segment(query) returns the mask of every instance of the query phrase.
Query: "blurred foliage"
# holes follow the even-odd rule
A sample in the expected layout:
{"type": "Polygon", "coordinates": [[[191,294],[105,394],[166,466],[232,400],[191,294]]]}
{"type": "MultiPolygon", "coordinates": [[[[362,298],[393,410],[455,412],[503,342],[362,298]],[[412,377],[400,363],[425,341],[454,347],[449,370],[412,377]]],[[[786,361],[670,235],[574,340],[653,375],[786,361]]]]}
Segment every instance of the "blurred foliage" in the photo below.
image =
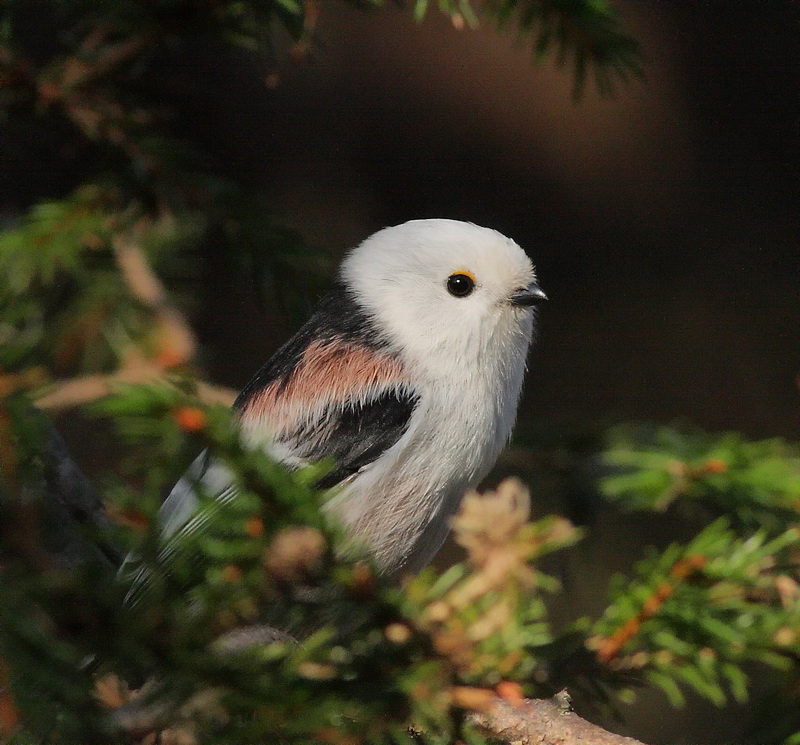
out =
{"type": "Polygon", "coordinates": [[[0,300],[9,313],[3,313],[1,329],[5,342],[0,353],[0,366],[12,370],[24,365],[43,364],[54,370],[114,370],[135,343],[144,343],[151,315],[129,290],[115,262],[113,244],[116,237],[135,230],[139,246],[154,263],[195,243],[202,224],[202,215],[182,214],[180,220],[164,220],[152,225],[145,223],[144,210],[134,204],[124,204],[118,191],[94,186],[82,187],[66,199],[40,203],[13,229],[0,235],[0,300]]]}
{"type": "MultiPolygon", "coordinates": [[[[569,0],[490,0],[479,5],[479,10],[474,9],[468,0],[437,0],[438,9],[450,16],[457,28],[466,24],[476,28],[484,17],[501,29],[513,25],[521,39],[530,42],[536,61],[552,57],[558,66],[572,64],[575,96],[580,96],[590,75],[600,95],[612,95],[617,82],[625,82],[630,77],[641,77],[642,73],[639,44],[625,33],[618,14],[612,4],[603,0],[588,2],[569,0]]],[[[414,18],[422,21],[428,10],[430,0],[413,0],[414,18]]]]}
{"type": "Polygon", "coordinates": [[[593,627],[589,644],[603,661],[612,661],[616,668],[642,669],[646,679],[664,690],[676,707],[684,702],[681,685],[693,690],[719,705],[726,703],[728,692],[740,703],[748,699],[748,677],[741,664],[749,660],[787,670],[791,669],[800,641],[796,633],[800,611],[800,598],[793,580],[785,572],[786,563],[796,564],[800,547],[800,532],[794,526],[770,541],[763,530],[744,538],[737,537],[723,518],[706,527],[687,546],[673,545],[661,553],[650,551],[650,556],[635,567],[633,579],[620,577],[612,584],[609,609],[593,627]]]}
{"type": "MultiPolygon", "coordinates": [[[[174,378],[152,386],[125,386],[93,408],[116,425],[124,439],[146,456],[157,452],[161,468],[140,457],[143,487],[116,489],[111,507],[119,542],[135,549],[152,570],[149,590],[124,606],[125,582],[115,580],[113,568],[87,563],[68,573],[31,564],[29,555],[10,553],[0,588],[3,655],[10,669],[10,686],[30,733],[53,743],[136,734],[129,721],[144,722],[143,730],[166,729],[189,742],[313,741],[410,742],[409,727],[425,742],[484,741],[462,713],[480,709],[513,682],[532,690],[530,678],[543,661],[536,652],[553,642],[539,590],[558,587],[530,564],[540,556],[574,542],[577,533],[560,518],[528,524],[528,496],[521,484],[508,482],[494,494],[469,497],[454,530],[470,557],[441,576],[428,569],[401,588],[378,577],[365,557],[336,558],[342,536],[322,518],[320,495],[310,486],[320,475],[319,467],[292,474],[244,445],[229,409],[203,405],[195,396],[190,378],[174,378]],[[156,516],[162,490],[175,476],[168,467],[189,438],[195,447],[205,447],[233,473],[240,494],[231,503],[203,502],[206,530],[187,536],[166,567],[157,557],[161,532],[156,516]],[[149,681],[134,694],[123,681],[149,681]],[[292,632],[272,642],[276,630],[292,632]]],[[[14,505],[14,495],[4,490],[4,505],[14,505]]]]}
{"type": "Polygon", "coordinates": [[[488,0],[487,11],[500,27],[516,21],[521,35],[530,35],[536,60],[552,55],[559,66],[572,63],[574,79],[574,96],[579,97],[585,88],[587,79],[591,78],[600,95],[612,96],[617,82],[626,82],[629,78],[642,76],[639,44],[625,33],[615,8],[607,1],[575,2],[568,0],[488,0]]]}
{"type": "MultiPolygon", "coordinates": [[[[605,612],[556,631],[549,625],[543,593],[559,593],[559,583],[535,567],[542,556],[575,543],[580,534],[560,517],[528,523],[528,494],[519,482],[504,482],[494,494],[468,496],[453,529],[468,558],[442,573],[429,569],[397,586],[376,575],[366,556],[341,551],[343,536],[321,514],[321,496],[312,487],[326,464],[291,474],[243,443],[229,408],[202,402],[193,376],[173,373],[149,385],[121,385],[92,406],[93,414],[112,423],[136,467],[129,485],[117,484],[106,492],[116,545],[135,550],[150,573],[148,589],[133,605],[122,602],[128,590],[110,565],[91,560],[66,569],[38,560],[30,522],[19,520],[19,510],[46,506],[47,493],[31,501],[43,440],[41,423],[29,419],[25,380],[3,399],[1,423],[10,424],[20,448],[1,437],[4,581],[0,585],[2,648],[13,698],[31,742],[68,742],[137,737],[156,730],[185,742],[249,742],[253,740],[371,742],[423,742],[483,742],[467,713],[481,710],[497,697],[549,695],[564,685],[602,700],[625,700],[645,683],[661,688],[676,707],[690,690],[717,704],[748,700],[753,665],[773,668],[784,682],[796,679],[800,654],[799,532],[795,524],[776,529],[737,518],[735,510],[703,527],[688,543],[650,552],[628,575],[612,582],[605,612]],[[157,514],[163,493],[179,476],[188,454],[203,448],[231,472],[240,494],[228,503],[200,500],[207,529],[184,536],[165,566],[157,514]]],[[[664,464],[653,456],[654,439],[675,464],[692,465],[697,490],[721,489],[722,466],[746,444],[741,438],[627,427],[610,433],[606,458],[615,464],[624,441],[625,472],[606,475],[599,485],[640,510],[642,490],[619,490],[620,479],[656,473],[664,464]]],[[[787,474],[757,515],[783,511],[793,483],[787,474]]],[[[784,736],[797,726],[796,709],[787,709],[780,726],[784,736]]],[[[748,466],[740,461],[730,483],[740,483],[748,466]]],[[[790,455],[782,460],[785,472],[798,472],[790,455]]],[[[792,448],[775,444],[766,452],[790,454],[792,448]]],[[[714,500],[697,499],[715,511],[714,500]]]]}
{"type": "Polygon", "coordinates": [[[740,531],[768,530],[772,534],[782,531],[796,520],[800,497],[800,447],[778,439],[751,442],[736,432],[715,436],[703,432],[664,427],[626,425],[609,430],[606,460],[620,472],[605,479],[601,485],[604,495],[627,509],[665,510],[676,502],[691,502],[728,517],[740,531]]]}
{"type": "MultiPolygon", "coordinates": [[[[175,103],[176,93],[189,89],[202,99],[203,81],[187,79],[181,70],[200,46],[224,56],[236,49],[278,69],[288,58],[300,62],[314,45],[322,5],[314,0],[148,0],[38,0],[11,0],[0,7],[0,118],[6,135],[0,143],[0,162],[23,174],[26,160],[47,157],[64,191],[58,196],[22,191],[2,206],[3,231],[0,241],[0,301],[9,309],[0,320],[1,362],[7,369],[36,362],[61,371],[109,370],[120,364],[131,340],[142,340],[150,333],[147,316],[121,284],[112,264],[113,235],[131,230],[142,219],[167,229],[167,234],[149,235],[148,257],[161,277],[186,298],[195,296],[201,270],[197,257],[211,251],[230,253],[229,265],[255,284],[255,295],[267,310],[288,310],[297,316],[307,305],[301,297],[318,291],[328,267],[320,251],[309,248],[294,230],[273,217],[263,197],[232,177],[220,178],[219,168],[191,144],[191,123],[180,118],[175,103]]],[[[574,57],[577,88],[592,69],[602,91],[637,66],[636,42],[624,33],[611,5],[595,0],[562,2],[511,0],[472,10],[467,0],[441,0],[437,7],[456,22],[514,24],[522,35],[534,35],[537,57],[553,52],[559,63],[574,57]]],[[[411,9],[419,20],[425,16],[428,3],[417,0],[411,9]]],[[[352,0],[361,7],[382,6],[384,0],[352,0]]]]}
{"type": "MultiPolygon", "coordinates": [[[[548,622],[544,593],[559,593],[559,583],[536,567],[542,556],[575,543],[580,534],[560,517],[529,523],[526,489],[514,481],[483,497],[469,496],[453,528],[468,558],[440,575],[431,568],[398,587],[377,576],[366,557],[341,551],[342,537],[320,512],[322,496],[311,487],[325,465],[291,474],[242,443],[224,393],[201,381],[194,367],[199,349],[184,315],[197,302],[206,252],[225,252],[227,267],[253,278],[263,303],[299,308],[299,296],[318,287],[328,264],[292,230],[271,215],[267,201],[196,152],[173,104],[176,61],[194,45],[255,55],[274,67],[283,55],[299,61],[313,48],[321,5],[311,0],[232,1],[218,0],[11,0],[0,7],[0,158],[18,162],[43,149],[62,178],[59,193],[24,193],[3,205],[0,264],[0,729],[23,743],[140,741],[158,732],[175,742],[385,742],[475,743],[485,741],[469,716],[498,698],[517,703],[523,695],[550,695],[566,684],[606,703],[629,699],[636,686],[655,685],[677,706],[689,690],[717,703],[748,698],[752,669],[770,668],[786,712],[760,731],[796,743],[800,602],[797,523],[800,462],[795,444],[669,428],[627,426],[538,442],[535,469],[556,474],[567,490],[586,496],[597,489],[622,510],[689,509],[697,535],[647,557],[612,585],[604,613],[555,630],[548,622]],[[87,503],[69,504],[69,481],[55,468],[47,421],[31,414],[33,405],[53,409],[89,404],[101,432],[112,426],[129,461],[125,480],[103,483],[103,496],[114,527],[86,518],[87,503]],[[203,448],[233,473],[240,495],[226,504],[202,500],[207,530],[181,538],[167,567],[159,559],[158,506],[193,454],[203,448]],[[81,540],[135,550],[152,581],[134,606],[123,602],[129,589],[102,552],[71,559],[44,540],[56,479],[64,521],[74,520],[81,540]]],[[[513,25],[540,56],[573,66],[577,91],[592,77],[602,93],[639,70],[637,44],[625,34],[611,5],[601,0],[490,0],[474,8],[465,0],[438,0],[436,7],[458,25],[513,25]]],[[[427,0],[414,0],[409,10],[421,21],[429,10],[427,0]]],[[[362,9],[383,4],[380,0],[350,0],[362,9]]]]}

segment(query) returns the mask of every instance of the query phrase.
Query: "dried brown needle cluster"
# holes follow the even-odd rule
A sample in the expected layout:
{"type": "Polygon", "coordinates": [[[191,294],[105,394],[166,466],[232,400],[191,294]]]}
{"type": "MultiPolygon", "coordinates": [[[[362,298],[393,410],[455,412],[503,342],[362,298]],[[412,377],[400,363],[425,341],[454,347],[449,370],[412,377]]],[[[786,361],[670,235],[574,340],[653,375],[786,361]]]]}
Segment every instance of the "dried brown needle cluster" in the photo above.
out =
{"type": "Polygon", "coordinates": [[[495,491],[489,491],[483,494],[472,492],[465,497],[461,510],[452,523],[455,539],[467,552],[469,561],[478,571],[447,600],[455,608],[462,608],[490,592],[511,585],[532,589],[536,584],[536,572],[529,563],[545,551],[546,545],[570,543],[576,534],[575,528],[566,520],[558,518],[551,521],[545,526],[530,523],[530,494],[520,479],[510,478],[502,482],[495,491]]]}
{"type": "MultiPolygon", "coordinates": [[[[542,576],[531,562],[553,548],[573,543],[578,533],[568,521],[557,518],[530,524],[530,497],[526,488],[518,479],[507,479],[496,490],[480,494],[473,492],[465,497],[460,513],[453,521],[455,539],[467,552],[468,562],[474,570],[452,584],[447,592],[429,602],[420,616],[419,627],[430,635],[438,652],[448,659],[459,676],[483,675],[491,670],[498,681],[515,670],[520,660],[521,650],[509,648],[498,664],[496,649],[490,653],[482,647],[483,643],[518,621],[519,612],[529,602],[542,576]]],[[[462,688],[457,697],[459,705],[469,708],[480,708],[465,705],[462,688]]]]}
{"type": "Polygon", "coordinates": [[[273,539],[264,557],[264,566],[275,580],[298,584],[317,574],[321,571],[327,547],[326,539],[318,530],[307,526],[282,529],[273,539]]]}

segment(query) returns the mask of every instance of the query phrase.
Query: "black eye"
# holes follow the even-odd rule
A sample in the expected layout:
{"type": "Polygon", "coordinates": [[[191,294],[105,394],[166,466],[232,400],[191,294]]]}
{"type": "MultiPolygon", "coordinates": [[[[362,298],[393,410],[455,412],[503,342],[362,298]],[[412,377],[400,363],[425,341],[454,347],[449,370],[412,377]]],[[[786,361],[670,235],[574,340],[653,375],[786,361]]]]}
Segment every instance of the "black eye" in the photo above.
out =
{"type": "Polygon", "coordinates": [[[459,272],[451,275],[448,279],[446,284],[448,292],[452,295],[459,298],[468,296],[475,289],[475,280],[470,274],[459,272]]]}

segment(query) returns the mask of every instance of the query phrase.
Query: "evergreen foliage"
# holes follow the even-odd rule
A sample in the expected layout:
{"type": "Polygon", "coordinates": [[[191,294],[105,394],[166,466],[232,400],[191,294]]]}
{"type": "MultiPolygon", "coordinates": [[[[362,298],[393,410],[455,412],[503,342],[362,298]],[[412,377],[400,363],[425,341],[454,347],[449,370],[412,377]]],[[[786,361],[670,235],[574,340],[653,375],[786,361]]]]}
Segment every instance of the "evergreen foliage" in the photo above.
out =
{"type": "MultiPolygon", "coordinates": [[[[36,194],[6,217],[0,252],[0,735],[20,743],[146,741],[237,743],[484,742],[488,735],[473,716],[499,698],[515,705],[525,696],[549,696],[565,685],[603,701],[626,700],[635,686],[654,684],[677,706],[689,690],[718,703],[747,700],[753,667],[769,667],[787,692],[800,673],[799,497],[800,461],[797,445],[670,428],[624,427],[606,433],[600,491],[620,508],[655,511],[686,508],[698,527],[693,539],[650,554],[610,588],[604,613],[556,630],[549,622],[545,595],[560,592],[559,583],[536,567],[542,556],[577,542],[581,533],[559,517],[528,523],[527,493],[519,482],[507,482],[485,496],[469,495],[453,527],[467,558],[441,574],[429,569],[397,586],[378,577],[366,557],[324,518],[313,483],[330,463],[291,474],[243,444],[222,391],[203,383],[196,369],[197,344],[183,315],[197,282],[193,258],[210,232],[267,287],[302,287],[309,269],[324,273],[324,262],[240,184],[218,178],[169,116],[169,63],[190,41],[277,59],[281,33],[291,38],[295,57],[309,52],[320,6],[311,0],[78,0],[9,1],[0,9],[0,115],[9,135],[1,151],[4,158],[23,158],[35,146],[82,153],[62,194],[36,194]],[[208,529],[177,541],[166,572],[157,561],[159,503],[194,455],[205,448],[232,471],[240,488],[238,498],[225,505],[203,499],[208,529]],[[110,525],[90,488],[75,476],[40,409],[77,407],[114,429],[128,458],[125,481],[98,482],[110,525]],[[135,550],[152,580],[134,603],[124,602],[129,588],[116,571],[120,551],[135,550]],[[32,12],[42,39],[30,33],[32,12]]],[[[625,34],[611,5],[601,0],[491,0],[474,9],[466,0],[439,0],[438,8],[456,23],[511,25],[530,40],[536,55],[574,64],[577,90],[591,72],[602,91],[639,69],[636,43],[625,34]]],[[[772,737],[800,741],[795,693],[772,737]]],[[[428,0],[414,0],[409,11],[422,21],[428,0]]],[[[380,0],[351,0],[360,7],[381,6],[380,0]]]]}

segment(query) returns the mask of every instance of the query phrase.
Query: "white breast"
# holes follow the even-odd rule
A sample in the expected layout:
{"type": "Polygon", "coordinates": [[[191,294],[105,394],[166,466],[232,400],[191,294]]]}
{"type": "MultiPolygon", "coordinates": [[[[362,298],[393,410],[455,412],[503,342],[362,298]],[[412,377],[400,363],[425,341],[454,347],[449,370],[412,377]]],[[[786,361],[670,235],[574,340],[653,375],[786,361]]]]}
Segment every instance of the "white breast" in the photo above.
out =
{"type": "Polygon", "coordinates": [[[486,475],[510,436],[523,380],[528,341],[520,334],[518,343],[502,355],[486,354],[483,364],[465,369],[461,375],[453,375],[451,366],[447,377],[433,376],[422,389],[421,398],[405,435],[375,462],[361,472],[328,504],[328,508],[345,525],[350,535],[365,543],[381,568],[389,574],[418,570],[429,562],[449,532],[449,519],[456,511],[462,495],[486,475]]]}

